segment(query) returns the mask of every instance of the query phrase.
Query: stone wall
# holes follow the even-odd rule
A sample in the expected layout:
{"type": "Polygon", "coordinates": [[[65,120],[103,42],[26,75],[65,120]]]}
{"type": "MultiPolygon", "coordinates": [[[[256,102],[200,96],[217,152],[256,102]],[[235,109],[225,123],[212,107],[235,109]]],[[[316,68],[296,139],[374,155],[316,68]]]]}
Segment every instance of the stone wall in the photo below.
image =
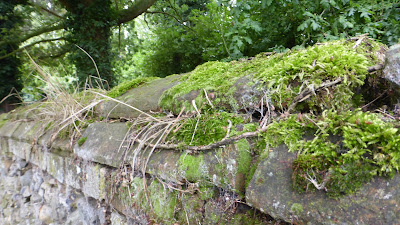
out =
{"type": "MultiPolygon", "coordinates": [[[[41,121],[34,122],[26,115],[15,113],[7,116],[12,117],[3,123],[0,129],[0,163],[1,167],[0,192],[0,224],[147,224],[151,223],[172,224],[242,224],[250,222],[256,224],[271,224],[277,222],[269,216],[241,202],[238,189],[243,189],[243,177],[237,176],[237,145],[227,146],[225,153],[192,155],[177,151],[155,151],[149,161],[144,176],[142,168],[132,173],[128,165],[120,168],[123,157],[127,161],[132,160],[132,153],[119,146],[128,129],[124,123],[93,123],[81,134],[88,139],[81,145],[76,144],[71,148],[68,139],[58,139],[50,143],[53,130],[46,130],[48,123],[41,121]],[[198,183],[204,178],[213,182],[206,185],[198,183]],[[195,165],[179,164],[186,161],[191,163],[199,159],[195,165]],[[220,165],[217,171],[213,165],[220,165]]],[[[146,159],[145,154],[139,156],[139,163],[146,159]]]]}
{"type": "MultiPolygon", "coordinates": [[[[206,151],[191,151],[184,146],[167,149],[145,147],[134,141],[140,131],[131,125],[139,114],[135,107],[147,112],[160,110],[159,101],[164,92],[179,82],[179,75],[174,75],[134,89],[119,97],[120,102],[114,101],[105,102],[95,109],[96,122],[91,121],[89,125],[81,131],[79,140],[73,140],[68,133],[58,134],[53,122],[40,116],[40,106],[21,108],[11,113],[0,115],[0,200],[0,224],[278,224],[283,223],[306,224],[399,224],[400,218],[400,176],[398,172],[391,178],[377,176],[365,183],[353,193],[330,199],[322,189],[303,193],[293,190],[293,172],[292,165],[296,155],[284,144],[271,148],[267,144],[260,155],[256,135],[251,138],[242,136],[228,143],[206,151]],[[108,118],[101,121],[100,117],[108,118]]],[[[398,106],[392,105],[390,113],[399,117],[398,106]]],[[[389,70],[391,78],[398,75],[397,66],[389,70]]],[[[396,60],[392,60],[398,65],[398,47],[393,47],[396,60]]],[[[393,92],[400,93],[396,85],[393,92]]],[[[189,100],[196,99],[188,93],[189,100]]]]}

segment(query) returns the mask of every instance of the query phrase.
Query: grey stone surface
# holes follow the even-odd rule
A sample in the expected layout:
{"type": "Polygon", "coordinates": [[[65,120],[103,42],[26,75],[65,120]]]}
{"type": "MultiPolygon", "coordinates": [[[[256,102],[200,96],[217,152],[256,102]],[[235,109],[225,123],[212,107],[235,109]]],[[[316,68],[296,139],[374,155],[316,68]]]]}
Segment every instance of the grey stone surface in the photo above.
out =
{"type": "MultiPolygon", "coordinates": [[[[164,91],[172,87],[178,83],[181,75],[172,75],[165,78],[155,80],[147,84],[131,90],[116,99],[136,108],[138,108],[145,112],[154,111],[158,111],[159,109],[158,103],[160,98],[164,91]]],[[[122,104],[118,103],[114,101],[109,101],[102,104],[96,109],[101,116],[109,118],[133,118],[137,117],[142,113],[122,104]]]]}
{"type": "Polygon", "coordinates": [[[383,70],[385,78],[393,83],[397,85],[397,88],[400,88],[400,44],[399,44],[392,46],[386,53],[386,58],[384,70],[383,70]]]}
{"type": "Polygon", "coordinates": [[[118,168],[120,165],[123,157],[124,145],[122,143],[128,131],[128,127],[123,123],[93,123],[88,126],[88,128],[83,132],[82,137],[87,138],[85,142],[80,146],[77,143],[74,147],[74,153],[79,157],[85,160],[96,162],[118,168]]]}
{"type": "Polygon", "coordinates": [[[400,175],[397,173],[393,179],[376,178],[371,182],[363,186],[361,190],[352,195],[342,197],[338,199],[334,199],[328,198],[324,192],[312,192],[300,194],[292,189],[292,174],[291,163],[295,156],[294,154],[289,152],[286,146],[282,145],[270,152],[269,157],[260,163],[246,191],[246,199],[249,204],[258,209],[274,217],[298,224],[397,224],[400,220],[400,209],[397,204],[400,200],[400,193],[398,187],[400,180],[400,175]]]}

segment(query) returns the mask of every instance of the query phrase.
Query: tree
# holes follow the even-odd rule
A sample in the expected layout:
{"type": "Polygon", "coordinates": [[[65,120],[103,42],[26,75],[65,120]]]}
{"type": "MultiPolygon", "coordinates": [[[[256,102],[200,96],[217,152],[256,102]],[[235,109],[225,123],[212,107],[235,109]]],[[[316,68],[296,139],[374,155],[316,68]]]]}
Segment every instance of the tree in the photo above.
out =
{"type": "MultiPolygon", "coordinates": [[[[19,59],[15,55],[11,55],[11,56],[0,60],[0,78],[0,102],[5,111],[9,110],[8,104],[18,101],[18,99],[11,97],[6,100],[4,98],[9,95],[13,88],[18,92],[22,87],[21,81],[18,79],[19,73],[18,67],[20,63],[19,59]]],[[[0,1],[0,40],[3,40],[6,35],[16,26],[22,22],[22,18],[18,15],[14,13],[14,9],[18,4],[22,4],[24,1],[0,1]]],[[[18,42],[14,43],[0,46],[0,54],[5,55],[12,52],[13,50],[18,48],[18,42]]]]}
{"type": "MultiPolygon", "coordinates": [[[[56,2],[49,1],[49,3],[60,3],[68,12],[64,15],[59,15],[52,10],[45,7],[32,0],[30,6],[43,10],[57,17],[59,21],[32,31],[28,32],[24,35],[17,33],[9,35],[0,41],[0,47],[7,46],[17,46],[21,43],[31,38],[51,32],[59,30],[63,30],[67,31],[67,35],[62,37],[40,40],[32,44],[64,39],[78,47],[66,48],[71,52],[70,57],[75,65],[80,84],[84,84],[87,78],[98,75],[97,68],[102,80],[105,80],[109,86],[114,86],[114,79],[111,68],[110,38],[111,34],[110,29],[115,26],[128,22],[132,20],[147,10],[152,5],[157,1],[155,0],[137,0],[120,9],[111,6],[111,0],[60,0],[56,2]],[[92,60],[96,62],[97,70],[94,66],[92,60]]],[[[20,51],[22,48],[14,50],[14,52],[20,51]]],[[[0,58],[10,55],[6,54],[0,58]]],[[[100,82],[102,87],[104,82],[100,82]]]]}

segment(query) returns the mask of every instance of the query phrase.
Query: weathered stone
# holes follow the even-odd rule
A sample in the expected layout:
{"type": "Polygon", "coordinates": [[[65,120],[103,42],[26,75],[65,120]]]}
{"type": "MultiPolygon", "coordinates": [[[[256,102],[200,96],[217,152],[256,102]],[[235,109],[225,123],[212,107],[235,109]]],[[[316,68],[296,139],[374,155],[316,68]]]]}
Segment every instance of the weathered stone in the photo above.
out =
{"type": "Polygon", "coordinates": [[[1,126],[0,129],[0,133],[2,137],[5,137],[10,138],[15,131],[21,123],[22,122],[8,122],[1,126]]]}
{"type": "Polygon", "coordinates": [[[89,163],[83,167],[83,172],[84,174],[82,178],[82,192],[86,195],[96,199],[101,200],[106,198],[107,190],[108,186],[106,180],[108,172],[106,167],[101,167],[99,164],[89,163]]]}
{"type": "MultiPolygon", "coordinates": [[[[139,109],[145,112],[154,111],[158,111],[159,109],[158,103],[160,98],[164,91],[172,87],[178,83],[181,75],[172,75],[165,78],[155,80],[148,84],[133,89],[129,91],[116,99],[121,101],[131,106],[139,109]]],[[[109,101],[100,105],[96,110],[99,111],[100,115],[104,117],[111,118],[133,118],[137,117],[142,113],[134,109],[116,102],[114,101],[109,101]]]]}
{"type": "Polygon", "coordinates": [[[72,187],[76,189],[81,189],[82,181],[82,177],[83,173],[82,169],[82,165],[78,162],[70,158],[65,158],[65,166],[64,183],[67,185],[72,187]]]}
{"type": "Polygon", "coordinates": [[[46,155],[47,167],[46,165],[47,171],[47,172],[55,178],[60,182],[62,183],[64,182],[65,170],[65,158],[61,156],[51,153],[47,153],[46,155]]]}
{"type": "Polygon", "coordinates": [[[384,70],[383,70],[385,78],[393,83],[397,85],[397,88],[400,88],[400,44],[399,44],[392,46],[386,53],[386,58],[384,70]]]}
{"type": "Polygon", "coordinates": [[[11,139],[8,139],[9,143],[9,149],[12,153],[20,158],[28,160],[30,159],[30,155],[32,147],[32,145],[28,143],[20,141],[13,139],[9,138],[11,139]]]}
{"type": "Polygon", "coordinates": [[[127,225],[127,221],[125,217],[117,212],[115,211],[114,210],[111,214],[111,219],[110,217],[111,224],[116,225],[127,225]]]}
{"type": "Polygon", "coordinates": [[[400,183],[400,175],[397,173],[393,179],[377,178],[362,187],[360,191],[352,195],[347,196],[343,196],[337,199],[328,198],[324,192],[316,192],[300,194],[292,189],[292,172],[291,163],[295,158],[295,154],[288,152],[287,146],[281,145],[269,153],[269,157],[262,161],[259,165],[246,191],[246,199],[249,204],[263,212],[268,214],[277,219],[279,218],[289,222],[301,224],[396,224],[400,219],[400,209],[397,204],[400,200],[400,193],[398,190],[400,183]]]}
{"type": "Polygon", "coordinates": [[[31,184],[32,180],[33,174],[32,170],[30,170],[26,171],[21,177],[20,175],[20,181],[22,186],[29,186],[31,184]]]}
{"type": "Polygon", "coordinates": [[[49,224],[53,222],[54,222],[53,215],[54,212],[52,208],[46,205],[44,205],[40,208],[39,215],[39,220],[43,221],[44,223],[49,224]]]}
{"type": "Polygon", "coordinates": [[[27,198],[31,196],[32,194],[32,192],[29,186],[26,186],[21,189],[21,193],[24,198],[27,198]]]}
{"type": "MultiPolygon", "coordinates": [[[[253,165],[251,166],[250,147],[245,139],[240,142],[246,143],[248,144],[236,144],[228,145],[223,148],[217,149],[203,153],[192,155],[185,152],[165,150],[157,151],[152,154],[146,168],[146,172],[166,180],[178,183],[183,182],[187,180],[191,182],[212,182],[213,185],[229,190],[234,190],[238,192],[244,192],[247,176],[252,176],[248,173],[253,165]]],[[[138,158],[136,168],[142,169],[141,163],[147,159],[148,155],[145,153],[144,155],[138,158]]]]}
{"type": "Polygon", "coordinates": [[[114,123],[110,124],[104,123],[93,123],[88,126],[88,128],[83,132],[82,137],[86,139],[83,144],[81,142],[81,145],[77,144],[74,147],[74,152],[77,156],[89,161],[96,162],[118,168],[120,166],[123,155],[124,146],[121,144],[125,137],[128,131],[128,127],[123,123],[114,123]]]}

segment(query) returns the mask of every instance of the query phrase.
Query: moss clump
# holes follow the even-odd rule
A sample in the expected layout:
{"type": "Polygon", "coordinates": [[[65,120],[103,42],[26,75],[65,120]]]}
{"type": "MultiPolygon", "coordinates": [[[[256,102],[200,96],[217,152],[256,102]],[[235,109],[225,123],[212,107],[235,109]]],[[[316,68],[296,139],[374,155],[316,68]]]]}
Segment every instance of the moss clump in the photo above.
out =
{"type": "Polygon", "coordinates": [[[235,126],[244,122],[244,118],[236,114],[225,112],[216,112],[210,109],[204,111],[201,117],[197,117],[184,120],[183,124],[179,130],[175,133],[169,137],[171,141],[178,143],[183,143],[187,145],[195,145],[193,146],[207,145],[214,142],[219,141],[224,138],[227,134],[229,124],[228,120],[230,120],[232,124],[231,132],[230,135],[234,133],[235,126]],[[192,141],[192,139],[194,132],[194,137],[192,141]]]}
{"type": "Polygon", "coordinates": [[[238,152],[238,157],[237,162],[238,164],[237,173],[243,176],[244,180],[244,182],[243,186],[240,191],[244,191],[247,187],[255,171],[256,167],[256,165],[252,165],[252,159],[253,159],[251,155],[251,147],[247,140],[245,139],[241,139],[236,144],[238,152]]]}
{"type": "Polygon", "coordinates": [[[115,98],[122,95],[123,94],[129,90],[137,87],[144,84],[159,78],[155,77],[138,77],[140,78],[132,79],[134,80],[124,82],[117,86],[111,89],[106,95],[112,98],[115,98]]]}
{"type": "Polygon", "coordinates": [[[183,153],[178,161],[179,170],[184,173],[185,178],[189,181],[192,182],[197,182],[202,178],[206,176],[206,172],[203,168],[205,164],[204,163],[204,155],[200,154],[196,156],[184,154],[183,153]]]}
{"type": "Polygon", "coordinates": [[[149,187],[149,195],[151,203],[153,207],[154,213],[161,221],[171,221],[169,222],[175,221],[174,217],[175,213],[175,206],[177,203],[177,196],[176,192],[169,192],[168,190],[164,189],[163,185],[158,182],[159,181],[154,180],[149,187]]]}
{"type": "Polygon", "coordinates": [[[302,205],[298,203],[294,203],[294,205],[293,203],[290,209],[291,212],[296,215],[302,213],[304,210],[302,205]]]}
{"type": "Polygon", "coordinates": [[[87,137],[81,137],[77,142],[78,146],[82,146],[85,142],[87,139],[87,137]]]}
{"type": "Polygon", "coordinates": [[[400,131],[393,122],[388,122],[384,121],[384,117],[379,114],[364,112],[357,110],[355,112],[349,111],[339,113],[336,111],[327,111],[318,118],[312,118],[316,121],[314,127],[315,131],[314,136],[311,140],[300,140],[298,145],[292,146],[291,151],[299,151],[299,155],[293,163],[293,178],[294,186],[297,190],[302,191],[313,189],[314,185],[310,183],[311,179],[321,186],[331,197],[337,197],[343,194],[351,194],[376,175],[385,176],[393,176],[395,172],[400,169],[400,131]]]}
{"type": "MultiPolygon", "coordinates": [[[[294,50],[284,54],[277,54],[266,57],[261,55],[252,60],[244,62],[209,62],[197,67],[194,71],[181,77],[181,83],[164,92],[160,104],[163,108],[172,110],[185,106],[188,111],[192,109],[190,102],[182,97],[197,90],[199,96],[203,96],[203,88],[209,92],[215,92],[217,96],[214,101],[221,105],[227,105],[232,109],[237,109],[238,102],[233,96],[235,89],[235,82],[240,78],[250,75],[255,79],[249,84],[260,83],[258,87],[270,93],[270,100],[274,106],[286,108],[298,94],[302,90],[306,87],[315,87],[328,80],[332,81],[339,77],[343,78],[343,82],[335,87],[334,96],[327,92],[311,98],[307,103],[298,107],[323,108],[341,107],[352,102],[352,98],[347,98],[348,94],[352,95],[352,88],[361,86],[368,73],[367,68],[377,63],[377,59],[371,52],[383,45],[367,39],[358,48],[353,49],[354,42],[348,42],[344,40],[329,42],[322,45],[318,45],[299,50],[294,50]]],[[[205,98],[197,97],[196,104],[200,105],[206,102],[205,98]]]]}

